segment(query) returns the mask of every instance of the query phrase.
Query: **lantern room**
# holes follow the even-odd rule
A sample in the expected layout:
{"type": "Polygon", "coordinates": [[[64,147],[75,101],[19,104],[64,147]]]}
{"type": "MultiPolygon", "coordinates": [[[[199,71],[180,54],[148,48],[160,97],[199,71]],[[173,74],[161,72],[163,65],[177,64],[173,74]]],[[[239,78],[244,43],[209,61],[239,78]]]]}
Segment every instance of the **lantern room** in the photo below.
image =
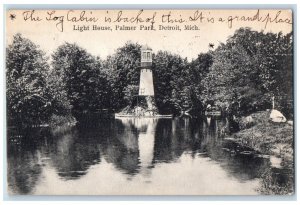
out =
{"type": "Polygon", "coordinates": [[[144,67],[151,66],[152,64],[152,50],[149,46],[145,45],[146,46],[142,46],[141,51],[141,66],[144,67]]]}

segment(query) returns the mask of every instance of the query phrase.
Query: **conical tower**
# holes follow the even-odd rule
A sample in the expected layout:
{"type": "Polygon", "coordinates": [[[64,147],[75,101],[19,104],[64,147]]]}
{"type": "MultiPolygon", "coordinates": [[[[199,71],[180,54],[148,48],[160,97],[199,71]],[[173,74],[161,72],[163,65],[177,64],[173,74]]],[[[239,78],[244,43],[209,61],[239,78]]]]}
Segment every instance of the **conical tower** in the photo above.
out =
{"type": "Polygon", "coordinates": [[[145,115],[153,116],[157,114],[157,109],[155,105],[154,94],[153,76],[152,71],[152,49],[146,45],[141,48],[141,64],[140,75],[139,92],[139,96],[144,96],[145,98],[147,103],[147,107],[146,111],[142,114],[145,115]]]}
{"type": "Polygon", "coordinates": [[[140,77],[139,92],[139,96],[154,96],[153,78],[152,71],[152,49],[150,48],[146,45],[141,48],[141,64],[140,77]]]}

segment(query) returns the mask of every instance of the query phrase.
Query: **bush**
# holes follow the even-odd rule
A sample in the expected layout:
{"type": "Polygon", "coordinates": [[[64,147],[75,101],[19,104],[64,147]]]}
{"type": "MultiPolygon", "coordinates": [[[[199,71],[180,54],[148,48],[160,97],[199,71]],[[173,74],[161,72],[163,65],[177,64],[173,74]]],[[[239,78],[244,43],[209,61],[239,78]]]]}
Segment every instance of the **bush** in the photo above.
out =
{"type": "Polygon", "coordinates": [[[64,116],[60,115],[57,115],[53,114],[50,118],[49,122],[49,126],[53,128],[61,126],[66,126],[64,125],[72,126],[76,124],[77,122],[75,118],[73,116],[69,115],[64,116]]]}
{"type": "Polygon", "coordinates": [[[256,124],[254,120],[250,114],[249,116],[245,117],[243,117],[238,120],[239,128],[241,130],[247,129],[252,127],[256,124]]]}

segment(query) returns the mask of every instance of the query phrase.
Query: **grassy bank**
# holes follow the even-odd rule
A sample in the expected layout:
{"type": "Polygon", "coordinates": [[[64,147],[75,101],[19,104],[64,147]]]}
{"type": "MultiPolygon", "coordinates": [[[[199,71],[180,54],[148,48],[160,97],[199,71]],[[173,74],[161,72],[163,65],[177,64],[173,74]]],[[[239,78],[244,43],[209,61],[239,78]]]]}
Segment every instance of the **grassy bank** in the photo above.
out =
{"type": "Polygon", "coordinates": [[[264,154],[273,155],[277,156],[282,158],[284,163],[289,166],[293,166],[293,148],[294,144],[293,135],[293,125],[286,123],[276,123],[269,120],[270,111],[264,111],[260,112],[254,113],[250,115],[253,120],[252,126],[250,128],[246,128],[236,133],[232,136],[241,143],[247,145],[264,154]]]}

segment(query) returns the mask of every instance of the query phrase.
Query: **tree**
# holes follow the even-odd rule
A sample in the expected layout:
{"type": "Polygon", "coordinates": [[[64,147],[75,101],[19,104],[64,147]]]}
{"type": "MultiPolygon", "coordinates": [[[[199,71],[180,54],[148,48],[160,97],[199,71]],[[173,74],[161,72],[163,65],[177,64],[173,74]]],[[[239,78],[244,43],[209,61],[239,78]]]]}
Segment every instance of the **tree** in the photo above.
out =
{"type": "Polygon", "coordinates": [[[72,108],[72,113],[76,116],[83,113],[91,113],[96,112],[100,109],[108,108],[109,104],[109,92],[110,90],[106,74],[102,69],[102,65],[100,60],[95,58],[84,49],[75,44],[65,43],[57,48],[57,49],[52,56],[52,66],[53,68],[52,75],[57,80],[61,90],[64,90],[63,98],[67,98],[69,101],[72,108]]]}
{"type": "Polygon", "coordinates": [[[117,111],[127,106],[129,102],[128,93],[129,89],[139,85],[140,65],[141,45],[132,43],[133,42],[128,42],[122,47],[118,48],[115,54],[111,56],[108,56],[107,60],[103,64],[104,68],[108,75],[108,80],[110,83],[112,91],[111,96],[111,106],[117,111]]]}
{"type": "Polygon", "coordinates": [[[188,64],[186,59],[182,59],[179,55],[175,55],[165,51],[159,51],[154,57],[153,61],[154,91],[155,89],[156,103],[158,108],[161,113],[178,113],[187,107],[191,106],[190,94],[190,90],[186,87],[189,83],[187,79],[187,64],[188,64]]]}
{"type": "Polygon", "coordinates": [[[198,115],[202,113],[205,105],[209,99],[207,95],[203,95],[203,91],[209,89],[204,85],[203,81],[208,74],[210,70],[213,63],[213,55],[211,51],[210,51],[206,53],[200,53],[196,59],[192,61],[189,65],[188,73],[188,77],[187,82],[188,80],[191,95],[192,107],[192,112],[193,112],[198,115]]]}
{"type": "Polygon", "coordinates": [[[46,82],[49,70],[49,68],[45,54],[38,46],[28,39],[22,37],[21,34],[15,34],[13,38],[12,44],[10,44],[6,50],[6,59],[7,99],[8,123],[19,124],[39,124],[47,121],[53,108],[54,104],[50,90],[46,82]]]}
{"type": "Polygon", "coordinates": [[[124,89],[123,93],[124,91],[124,99],[125,99],[127,104],[132,108],[132,107],[137,104],[135,102],[137,99],[139,87],[135,85],[129,85],[124,89]]]}
{"type": "MultiPolygon", "coordinates": [[[[291,99],[292,81],[291,77],[292,69],[291,33],[284,36],[280,33],[276,34],[272,33],[266,33],[254,31],[248,28],[241,28],[236,31],[234,35],[227,40],[226,44],[221,44],[213,53],[213,63],[209,72],[202,82],[203,86],[202,96],[216,103],[220,107],[236,113],[244,114],[268,108],[271,108],[271,95],[276,97],[285,96],[285,101],[291,99]],[[288,96],[283,94],[288,92],[288,96]]],[[[278,103],[279,108],[285,110],[285,108],[278,103]]]]}

